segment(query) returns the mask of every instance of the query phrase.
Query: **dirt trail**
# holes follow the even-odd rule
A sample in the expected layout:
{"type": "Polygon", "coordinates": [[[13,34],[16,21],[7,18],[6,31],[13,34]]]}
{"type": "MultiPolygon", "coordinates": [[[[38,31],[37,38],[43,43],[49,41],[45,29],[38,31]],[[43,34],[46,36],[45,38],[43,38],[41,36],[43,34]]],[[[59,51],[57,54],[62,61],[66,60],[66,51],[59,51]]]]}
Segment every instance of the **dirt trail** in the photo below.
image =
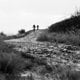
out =
{"type": "Polygon", "coordinates": [[[23,42],[27,43],[28,42],[37,43],[36,38],[37,40],[37,37],[44,31],[42,30],[35,30],[37,31],[32,31],[31,33],[26,36],[22,38],[17,39],[5,40],[8,42],[23,42]]]}
{"type": "Polygon", "coordinates": [[[47,42],[40,42],[36,41],[37,37],[45,30],[37,30],[30,33],[30,34],[22,38],[16,39],[7,40],[4,42],[8,42],[7,43],[16,45],[16,48],[15,49],[19,51],[27,52],[31,54],[36,53],[33,55],[37,55],[41,57],[46,57],[51,59],[49,60],[51,60],[53,65],[57,63],[58,64],[67,65],[71,65],[74,69],[79,70],[80,70],[80,51],[77,47],[69,45],[59,44],[47,42]]]}
{"type": "Polygon", "coordinates": [[[21,51],[25,51],[30,48],[35,47],[41,44],[45,44],[46,43],[36,41],[36,40],[38,37],[43,31],[44,30],[35,30],[37,31],[32,31],[31,33],[26,36],[22,38],[16,39],[6,40],[4,41],[10,44],[16,45],[16,50],[17,48],[20,52],[21,49],[21,51]]]}

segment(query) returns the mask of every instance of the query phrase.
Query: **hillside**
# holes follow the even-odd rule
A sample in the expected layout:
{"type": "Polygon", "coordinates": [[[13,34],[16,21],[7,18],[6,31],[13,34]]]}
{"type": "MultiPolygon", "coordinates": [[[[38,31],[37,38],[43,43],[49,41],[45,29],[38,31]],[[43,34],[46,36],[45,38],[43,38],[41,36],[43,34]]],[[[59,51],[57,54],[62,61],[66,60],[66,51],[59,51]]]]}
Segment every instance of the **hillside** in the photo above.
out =
{"type": "Polygon", "coordinates": [[[18,51],[19,52],[18,54],[22,56],[22,57],[25,61],[26,63],[26,67],[22,73],[21,74],[21,78],[22,78],[21,80],[27,79],[30,80],[44,80],[42,79],[47,80],[54,80],[52,79],[61,80],[71,80],[70,77],[74,78],[73,77],[74,75],[75,79],[76,77],[77,79],[76,75],[78,76],[80,80],[80,77],[77,75],[79,70],[80,72],[80,51],[79,47],[68,45],[57,43],[49,42],[45,42],[47,41],[43,42],[37,41],[37,38],[41,35],[46,32],[48,35],[47,30],[39,30],[33,31],[27,35],[23,37],[15,39],[5,40],[6,43],[9,44],[15,45],[14,49],[18,51]],[[72,72],[76,73],[77,74],[72,74],[72,72]]]}
{"type": "Polygon", "coordinates": [[[80,15],[76,15],[78,16],[73,16],[69,18],[64,20],[51,25],[49,28],[49,31],[54,32],[62,32],[75,31],[79,29],[80,29],[80,15]]]}
{"type": "Polygon", "coordinates": [[[49,26],[47,31],[42,33],[38,38],[37,41],[42,41],[43,42],[44,41],[56,43],[60,43],[64,44],[62,43],[75,46],[80,46],[80,12],[79,14],[72,16],[69,18],[68,18],[56,23],[49,26]]]}

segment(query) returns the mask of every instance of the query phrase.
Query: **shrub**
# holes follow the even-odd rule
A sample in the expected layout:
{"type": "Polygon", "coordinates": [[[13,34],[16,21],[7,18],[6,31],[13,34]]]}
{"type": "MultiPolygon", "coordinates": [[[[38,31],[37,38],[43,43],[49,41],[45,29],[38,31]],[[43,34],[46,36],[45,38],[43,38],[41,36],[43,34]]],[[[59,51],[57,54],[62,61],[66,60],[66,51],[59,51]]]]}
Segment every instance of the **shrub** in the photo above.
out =
{"type": "Polygon", "coordinates": [[[0,74],[4,74],[6,78],[6,80],[14,80],[15,78],[15,74],[17,77],[18,74],[24,70],[25,66],[26,65],[24,61],[20,56],[20,55],[16,53],[20,53],[13,49],[14,47],[14,46],[6,43],[1,40],[0,43],[0,74]]]}
{"type": "Polygon", "coordinates": [[[4,52],[9,53],[16,51],[12,48],[14,48],[14,46],[6,43],[0,40],[0,52],[3,53],[3,52],[6,53],[4,52]]]}
{"type": "Polygon", "coordinates": [[[5,35],[2,31],[0,34],[0,36],[6,37],[6,33],[5,35]]]}
{"type": "Polygon", "coordinates": [[[46,34],[41,34],[37,39],[37,41],[49,41],[50,40],[46,34]]]}
{"type": "Polygon", "coordinates": [[[5,75],[7,79],[8,80],[15,80],[12,78],[16,78],[14,77],[20,74],[19,73],[23,71],[25,67],[25,63],[23,59],[15,54],[13,53],[9,54],[5,53],[0,53],[0,72],[4,74],[5,74],[5,75]]]}
{"type": "MultiPolygon", "coordinates": [[[[28,61],[30,65],[36,64],[37,65],[47,65],[46,59],[44,58],[37,57],[33,55],[26,53],[21,53],[21,56],[26,59],[28,60],[30,61],[28,61]]],[[[28,66],[28,65],[27,64],[27,66],[28,66]]]]}
{"type": "Polygon", "coordinates": [[[18,31],[20,35],[21,34],[24,34],[25,33],[25,29],[22,29],[18,31]]]}

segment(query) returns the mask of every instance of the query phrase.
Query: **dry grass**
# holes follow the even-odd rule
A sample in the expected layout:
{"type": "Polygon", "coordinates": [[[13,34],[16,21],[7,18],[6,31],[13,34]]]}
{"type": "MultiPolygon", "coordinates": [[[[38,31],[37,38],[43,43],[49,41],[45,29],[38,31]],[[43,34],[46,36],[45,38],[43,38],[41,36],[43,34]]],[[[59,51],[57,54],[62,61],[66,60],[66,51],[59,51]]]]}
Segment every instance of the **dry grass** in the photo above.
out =
{"type": "Polygon", "coordinates": [[[60,43],[64,43],[78,46],[80,45],[80,32],[79,34],[80,31],[76,33],[71,32],[67,33],[56,33],[58,32],[54,33],[55,32],[51,33],[43,33],[39,36],[37,40],[40,41],[47,41],[60,43]]]}
{"type": "Polygon", "coordinates": [[[23,71],[25,67],[25,63],[23,59],[15,54],[13,53],[10,54],[6,53],[0,53],[0,73],[5,74],[5,75],[7,78],[7,80],[13,80],[11,79],[15,80],[12,78],[15,78],[15,75],[19,75],[19,73],[23,71]]]}
{"type": "MultiPolygon", "coordinates": [[[[7,80],[14,80],[15,76],[15,75],[19,75],[19,73],[23,71],[25,66],[25,62],[24,61],[20,56],[20,55],[17,54],[17,50],[16,52],[13,48],[15,47],[12,45],[6,44],[5,42],[1,41],[0,42],[0,74],[4,75],[6,79],[7,80]],[[13,75],[13,76],[12,77],[12,75],[13,75]]],[[[18,53],[19,53],[20,52],[18,52],[18,53]]]]}

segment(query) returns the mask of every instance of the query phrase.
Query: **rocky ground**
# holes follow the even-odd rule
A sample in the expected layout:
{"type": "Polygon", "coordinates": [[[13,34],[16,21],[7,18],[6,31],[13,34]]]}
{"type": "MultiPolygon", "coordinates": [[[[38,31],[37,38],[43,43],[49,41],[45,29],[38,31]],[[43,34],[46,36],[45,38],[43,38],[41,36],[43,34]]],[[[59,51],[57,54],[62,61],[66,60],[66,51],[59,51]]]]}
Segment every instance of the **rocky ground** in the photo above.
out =
{"type": "MultiPolygon", "coordinates": [[[[43,32],[39,30],[39,31],[32,32],[28,35],[23,38],[16,39],[6,40],[5,42],[9,43],[10,44],[16,45],[15,49],[19,51],[26,52],[24,53],[30,54],[37,57],[45,58],[47,59],[47,63],[50,65],[57,65],[57,64],[61,66],[70,66],[72,70],[80,71],[80,48],[75,46],[68,45],[55,43],[45,42],[40,42],[36,41],[37,37],[43,32]]],[[[26,72],[21,74],[22,76],[33,75],[35,78],[35,80],[44,80],[42,79],[47,80],[51,80],[53,79],[48,77],[51,77],[47,75],[47,79],[45,78],[41,79],[40,76],[33,72],[28,71],[24,71],[26,72]]]]}

